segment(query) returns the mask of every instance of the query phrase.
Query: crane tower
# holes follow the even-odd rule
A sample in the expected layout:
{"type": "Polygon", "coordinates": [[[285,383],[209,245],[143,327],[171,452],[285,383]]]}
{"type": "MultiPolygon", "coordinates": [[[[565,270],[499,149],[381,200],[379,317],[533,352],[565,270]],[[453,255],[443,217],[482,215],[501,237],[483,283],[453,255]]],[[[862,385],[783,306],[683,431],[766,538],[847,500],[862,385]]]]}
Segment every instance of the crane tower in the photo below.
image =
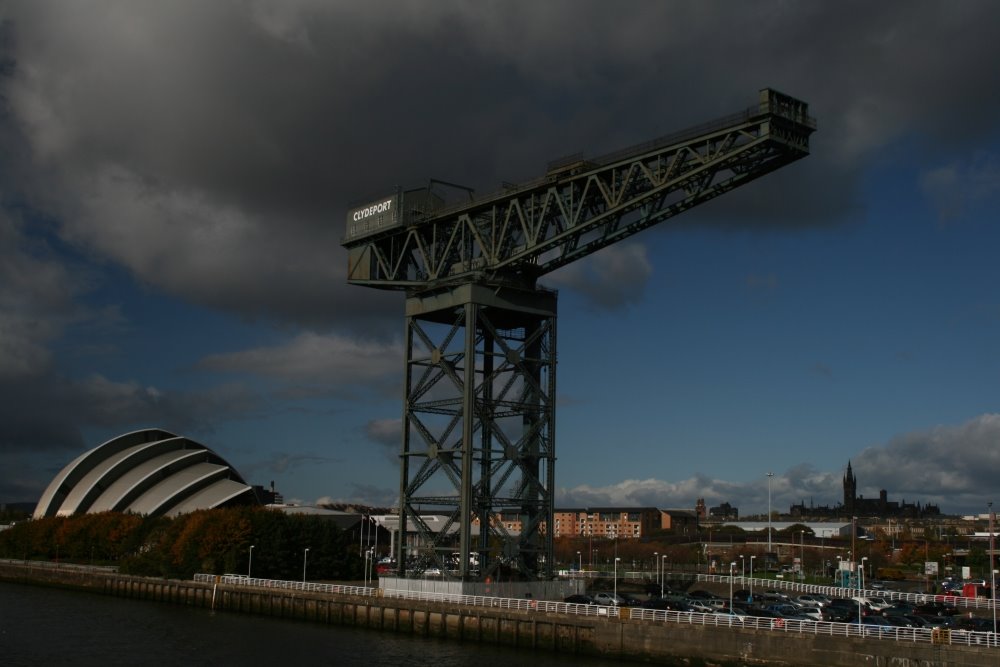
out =
{"type": "Polygon", "coordinates": [[[805,103],[771,89],[762,89],[756,105],[727,117],[600,157],[577,155],[549,164],[546,174],[527,183],[505,184],[501,191],[455,203],[442,198],[439,181],[424,188],[396,192],[348,211],[344,245],[348,251],[348,283],[405,292],[405,346],[399,513],[400,536],[394,548],[401,578],[434,566],[464,581],[488,580],[501,566],[519,572],[524,579],[551,579],[553,566],[556,370],[556,293],[536,284],[541,276],[808,155],[810,135],[817,127],[805,103]],[[419,549],[405,540],[406,530],[416,531],[419,549]],[[430,516],[445,516],[443,525],[430,525],[430,516]]]}

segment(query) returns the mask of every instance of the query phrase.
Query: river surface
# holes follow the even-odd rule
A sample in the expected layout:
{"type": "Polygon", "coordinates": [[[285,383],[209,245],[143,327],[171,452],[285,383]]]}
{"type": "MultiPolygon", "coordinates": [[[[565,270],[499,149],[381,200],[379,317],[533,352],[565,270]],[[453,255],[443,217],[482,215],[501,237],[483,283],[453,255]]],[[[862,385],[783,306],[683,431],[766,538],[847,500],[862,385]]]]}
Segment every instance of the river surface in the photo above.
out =
{"type": "Polygon", "coordinates": [[[292,667],[298,665],[433,667],[517,667],[526,663],[534,667],[612,667],[617,661],[541,651],[518,650],[494,645],[423,638],[410,635],[226,612],[58,589],[0,582],[0,664],[5,667],[47,665],[135,665],[165,667],[209,665],[213,667],[238,666],[292,667]]]}

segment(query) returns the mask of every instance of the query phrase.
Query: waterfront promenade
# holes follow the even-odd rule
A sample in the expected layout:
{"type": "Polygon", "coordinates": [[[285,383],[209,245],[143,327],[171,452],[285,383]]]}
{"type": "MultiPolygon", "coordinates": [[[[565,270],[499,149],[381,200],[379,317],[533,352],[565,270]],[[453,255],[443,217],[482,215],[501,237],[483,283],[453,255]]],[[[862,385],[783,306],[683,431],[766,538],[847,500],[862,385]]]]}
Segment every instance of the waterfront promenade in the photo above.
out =
{"type": "Polygon", "coordinates": [[[766,619],[630,608],[600,607],[539,600],[436,594],[309,582],[262,580],[239,576],[198,575],[194,582],[125,576],[105,571],[48,567],[17,561],[0,562],[0,579],[85,589],[107,594],[212,608],[218,611],[250,613],[469,641],[504,644],[526,649],[551,650],[669,663],[694,657],[710,664],[742,664],[851,666],[864,662],[912,667],[931,665],[964,665],[984,667],[996,665],[1000,652],[995,633],[938,631],[916,628],[873,629],[855,624],[766,619]]]}

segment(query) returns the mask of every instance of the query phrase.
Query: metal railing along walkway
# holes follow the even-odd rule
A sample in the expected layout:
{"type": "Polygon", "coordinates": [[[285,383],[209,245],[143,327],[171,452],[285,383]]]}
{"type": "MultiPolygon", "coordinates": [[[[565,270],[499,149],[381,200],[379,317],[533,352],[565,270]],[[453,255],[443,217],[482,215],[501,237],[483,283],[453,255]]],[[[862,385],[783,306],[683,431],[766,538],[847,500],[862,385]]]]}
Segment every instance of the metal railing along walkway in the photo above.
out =
{"type": "Polygon", "coordinates": [[[785,580],[763,579],[756,579],[740,576],[698,574],[696,575],[679,575],[685,578],[690,577],[694,580],[728,585],[732,581],[733,585],[742,588],[752,586],[754,590],[764,590],[768,589],[795,592],[801,594],[820,594],[832,597],[852,598],[857,597],[878,597],[890,602],[905,601],[915,604],[942,603],[964,609],[979,609],[992,610],[995,606],[995,600],[984,598],[973,598],[951,595],[920,593],[908,593],[895,591],[851,588],[805,584],[785,580]]]}
{"type": "MultiPolygon", "coordinates": [[[[624,617],[637,620],[677,624],[743,628],[773,632],[851,637],[913,643],[917,642],[1000,647],[1000,634],[941,628],[908,628],[849,623],[754,617],[741,615],[667,611],[633,607],[626,608],[525,599],[423,592],[295,581],[258,579],[240,575],[225,575],[195,574],[195,581],[254,587],[283,589],[332,594],[417,600],[483,607],[518,610],[536,613],[552,613],[613,618],[624,617]]],[[[729,583],[729,578],[712,575],[696,575],[698,580],[729,583]]],[[[823,593],[819,589],[836,587],[811,587],[817,589],[809,592],[823,593]]],[[[755,580],[770,584],[773,580],[755,580]]],[[[839,589],[841,597],[845,589],[839,589]]]]}

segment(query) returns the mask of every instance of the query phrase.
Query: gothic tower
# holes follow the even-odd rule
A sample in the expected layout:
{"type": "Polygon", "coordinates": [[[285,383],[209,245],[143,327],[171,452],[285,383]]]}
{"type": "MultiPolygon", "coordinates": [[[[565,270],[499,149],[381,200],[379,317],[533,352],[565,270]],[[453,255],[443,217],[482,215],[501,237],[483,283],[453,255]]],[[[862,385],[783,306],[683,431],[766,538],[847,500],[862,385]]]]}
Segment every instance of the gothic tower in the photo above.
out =
{"type": "Polygon", "coordinates": [[[855,512],[855,506],[857,482],[856,477],[853,473],[851,464],[849,460],[846,473],[843,479],[843,485],[844,499],[843,503],[845,510],[848,515],[853,515],[855,512]]]}

